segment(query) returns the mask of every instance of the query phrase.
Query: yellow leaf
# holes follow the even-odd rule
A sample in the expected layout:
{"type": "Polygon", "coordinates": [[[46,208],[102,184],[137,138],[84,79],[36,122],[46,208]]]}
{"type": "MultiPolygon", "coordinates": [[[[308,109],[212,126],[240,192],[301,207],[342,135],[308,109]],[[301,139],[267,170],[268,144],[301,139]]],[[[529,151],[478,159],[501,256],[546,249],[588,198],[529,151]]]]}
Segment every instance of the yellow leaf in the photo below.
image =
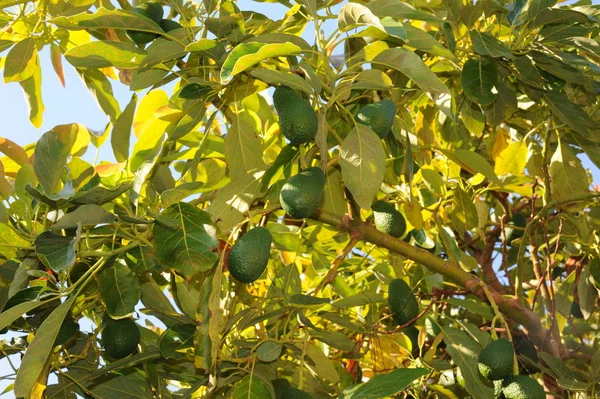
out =
{"type": "Polygon", "coordinates": [[[134,119],[133,126],[134,134],[139,138],[146,128],[155,121],[156,118],[154,114],[160,108],[168,104],[168,97],[167,93],[161,90],[154,90],[142,98],[138,106],[134,119]]]}
{"type": "Polygon", "coordinates": [[[507,147],[510,140],[510,134],[504,129],[498,129],[495,134],[492,152],[492,159],[496,159],[501,152],[507,147]]]}
{"type": "Polygon", "coordinates": [[[523,175],[527,160],[527,156],[528,150],[526,142],[523,139],[512,143],[503,150],[500,153],[495,159],[495,165],[494,169],[496,174],[499,175],[509,174],[518,176],[523,175]]]}
{"type": "Polygon", "coordinates": [[[413,198],[412,202],[411,200],[403,203],[403,209],[407,219],[410,223],[415,229],[423,229],[423,218],[421,212],[421,207],[419,202],[417,198],[413,198]]]}

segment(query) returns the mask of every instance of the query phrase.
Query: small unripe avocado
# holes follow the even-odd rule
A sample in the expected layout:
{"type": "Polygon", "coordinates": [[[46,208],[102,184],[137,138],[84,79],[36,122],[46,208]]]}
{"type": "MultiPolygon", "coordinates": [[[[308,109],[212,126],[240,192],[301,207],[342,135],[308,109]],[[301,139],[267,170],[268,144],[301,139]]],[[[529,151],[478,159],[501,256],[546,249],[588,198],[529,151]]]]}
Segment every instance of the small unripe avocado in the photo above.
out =
{"type": "Polygon", "coordinates": [[[108,319],[104,324],[102,332],[102,342],[104,350],[112,357],[116,359],[120,359],[134,353],[137,349],[140,339],[140,332],[135,322],[131,319],[126,319],[116,320],[108,319]]]}
{"type": "Polygon", "coordinates": [[[289,140],[291,144],[297,145],[309,142],[315,138],[318,128],[318,119],[316,113],[310,104],[302,98],[292,89],[286,86],[281,86],[275,89],[273,96],[273,102],[276,110],[279,116],[279,121],[280,129],[285,138],[289,140]]]}
{"type": "Polygon", "coordinates": [[[290,388],[284,392],[282,399],[312,399],[310,395],[306,392],[295,388],[290,388]]]}
{"type": "Polygon", "coordinates": [[[500,380],[512,374],[514,361],[514,350],[511,342],[503,337],[486,346],[480,353],[478,359],[478,367],[481,374],[489,380],[500,380]]]}
{"type": "Polygon", "coordinates": [[[382,139],[388,135],[392,128],[396,112],[396,106],[394,102],[388,99],[385,99],[378,102],[364,106],[359,111],[356,117],[358,122],[367,126],[373,130],[382,139]]]}
{"type": "Polygon", "coordinates": [[[399,238],[403,236],[406,230],[406,222],[403,215],[391,204],[384,201],[377,201],[372,207],[376,229],[390,235],[396,238],[399,238]]]}
{"type": "MultiPolygon", "coordinates": [[[[163,16],[163,10],[162,6],[158,3],[154,2],[148,2],[133,8],[132,11],[133,12],[153,20],[156,24],[160,24],[163,16]]],[[[126,32],[129,37],[137,44],[146,44],[152,41],[157,38],[159,34],[151,32],[140,31],[132,30],[127,30],[126,32]]]]}
{"type": "Polygon", "coordinates": [[[404,325],[418,316],[419,312],[419,306],[415,296],[411,289],[405,281],[401,279],[394,279],[390,284],[388,290],[388,302],[394,321],[399,325],[404,325]]]}
{"type": "Polygon", "coordinates": [[[527,376],[517,375],[515,376],[510,376],[505,379],[504,378],[502,391],[506,399],[545,399],[546,395],[542,386],[535,380],[527,376]]]}
{"type": "Polygon", "coordinates": [[[523,236],[525,227],[526,227],[527,221],[526,215],[522,213],[517,213],[512,216],[511,221],[507,225],[505,229],[506,241],[507,245],[511,245],[512,241],[515,239],[521,238],[523,236]],[[518,227],[520,229],[515,229],[514,227],[518,227]]]}
{"type": "Polygon", "coordinates": [[[280,202],[285,212],[293,218],[299,219],[308,217],[316,211],[321,202],[326,179],[322,169],[315,167],[311,167],[290,178],[283,186],[280,193],[280,202]]]}
{"type": "Polygon", "coordinates": [[[268,229],[259,226],[252,229],[236,241],[230,251],[228,259],[228,268],[232,276],[237,280],[244,283],[251,283],[257,280],[263,273],[267,265],[270,255],[270,248],[272,240],[272,236],[268,229]]]}
{"type": "Polygon", "coordinates": [[[167,19],[162,19],[160,22],[160,26],[164,32],[170,32],[170,31],[183,28],[183,26],[177,22],[167,19]]]}

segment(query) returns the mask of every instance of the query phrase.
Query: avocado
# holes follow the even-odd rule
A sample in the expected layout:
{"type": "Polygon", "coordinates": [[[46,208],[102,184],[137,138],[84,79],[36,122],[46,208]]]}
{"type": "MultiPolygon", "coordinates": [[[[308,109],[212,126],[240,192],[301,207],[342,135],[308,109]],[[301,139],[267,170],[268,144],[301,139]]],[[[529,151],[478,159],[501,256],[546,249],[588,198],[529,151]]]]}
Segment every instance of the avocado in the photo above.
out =
{"type": "Polygon", "coordinates": [[[419,306],[416,298],[411,289],[405,281],[401,279],[395,279],[390,282],[388,293],[388,300],[391,313],[395,322],[399,325],[403,325],[416,318],[419,313],[419,306]]]}
{"type": "Polygon", "coordinates": [[[518,375],[514,376],[510,376],[504,379],[502,391],[506,399],[545,399],[546,395],[542,386],[535,380],[527,376],[518,375]]]}
{"type": "Polygon", "coordinates": [[[183,28],[183,26],[177,22],[167,19],[162,19],[160,22],[160,26],[164,32],[169,32],[174,30],[183,28]]]}
{"type": "MultiPolygon", "coordinates": [[[[163,15],[163,8],[159,3],[153,2],[145,3],[133,8],[131,12],[141,15],[154,21],[155,23],[160,25],[163,15]]],[[[139,45],[147,44],[157,38],[160,35],[157,33],[133,30],[126,30],[126,32],[133,42],[139,45]]]]}
{"type": "Polygon", "coordinates": [[[494,390],[494,399],[505,399],[505,397],[502,391],[502,385],[503,381],[501,380],[495,380],[494,382],[493,380],[494,390]]]}
{"type": "Polygon", "coordinates": [[[399,238],[403,236],[406,230],[406,222],[403,215],[391,204],[381,200],[374,203],[372,207],[376,229],[390,235],[396,238],[399,238]]]}
{"type": "Polygon", "coordinates": [[[571,315],[575,318],[582,319],[585,317],[584,316],[581,310],[580,304],[577,302],[572,302],[571,307],[571,315]]]}
{"type": "Polygon", "coordinates": [[[396,112],[396,106],[394,102],[388,99],[385,99],[378,102],[364,106],[359,111],[356,117],[357,122],[365,125],[372,129],[381,139],[385,138],[388,135],[392,128],[396,112]]]}
{"type": "Polygon", "coordinates": [[[311,167],[290,178],[283,186],[280,193],[280,202],[285,212],[293,218],[301,219],[308,217],[314,213],[321,203],[325,181],[325,175],[321,168],[311,167]]]}
{"type": "Polygon", "coordinates": [[[230,251],[228,259],[228,268],[232,276],[237,280],[244,283],[251,283],[257,280],[263,273],[267,265],[270,255],[270,247],[272,242],[272,238],[271,234],[267,228],[258,226],[252,229],[236,241],[230,251]]]}
{"type": "Polygon", "coordinates": [[[505,228],[506,241],[507,245],[511,245],[512,241],[519,238],[523,237],[524,231],[526,227],[527,223],[527,218],[525,214],[521,213],[517,213],[512,216],[511,220],[505,228]],[[516,230],[515,227],[519,227],[516,230]]]}
{"type": "Polygon", "coordinates": [[[315,138],[318,128],[318,123],[317,114],[309,103],[298,95],[294,90],[286,86],[281,86],[275,89],[273,96],[273,102],[276,110],[279,116],[279,121],[280,129],[286,139],[293,145],[297,145],[309,142],[315,138]]]}
{"type": "Polygon", "coordinates": [[[294,388],[288,388],[284,393],[282,397],[282,399],[312,399],[310,395],[304,391],[294,388]]]}
{"type": "Polygon", "coordinates": [[[126,319],[114,320],[109,318],[104,322],[104,326],[102,332],[102,344],[105,351],[112,357],[116,359],[121,359],[135,352],[140,340],[140,331],[135,322],[131,319],[126,319]]]}
{"type": "Polygon", "coordinates": [[[515,335],[515,351],[518,356],[524,357],[528,359],[523,361],[522,360],[520,372],[522,374],[532,374],[540,371],[540,369],[535,365],[539,363],[539,360],[536,349],[532,342],[528,339],[520,335],[515,335]]]}
{"type": "Polygon", "coordinates": [[[285,391],[286,391],[291,388],[290,382],[287,380],[283,378],[277,378],[279,379],[271,380],[271,381],[275,394],[275,399],[283,399],[284,397],[285,391]]]}
{"type": "Polygon", "coordinates": [[[500,380],[512,374],[514,359],[514,352],[512,344],[510,341],[504,338],[501,338],[487,345],[480,353],[478,359],[478,367],[481,374],[489,380],[500,380]]]}

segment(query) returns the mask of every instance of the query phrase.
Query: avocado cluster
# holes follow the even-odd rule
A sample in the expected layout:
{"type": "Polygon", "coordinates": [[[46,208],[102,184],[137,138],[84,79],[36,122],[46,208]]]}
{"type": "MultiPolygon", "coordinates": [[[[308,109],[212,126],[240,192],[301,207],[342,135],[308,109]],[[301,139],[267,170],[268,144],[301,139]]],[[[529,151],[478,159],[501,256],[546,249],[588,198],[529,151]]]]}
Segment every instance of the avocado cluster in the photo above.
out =
{"type": "Polygon", "coordinates": [[[315,167],[311,167],[290,178],[283,186],[280,193],[280,202],[285,212],[293,218],[300,219],[308,217],[315,213],[322,200],[323,192],[326,180],[325,175],[321,168],[315,167]]]}
{"type": "Polygon", "coordinates": [[[293,145],[298,145],[310,142],[315,138],[318,128],[318,121],[317,114],[309,103],[298,95],[292,88],[285,86],[280,86],[275,89],[273,96],[273,100],[274,106],[279,116],[279,123],[280,129],[285,138],[293,145]]]}
{"type": "Polygon", "coordinates": [[[359,111],[356,117],[357,122],[367,126],[372,130],[382,139],[386,137],[392,129],[393,123],[396,113],[396,106],[394,102],[388,99],[384,99],[375,103],[363,106],[359,111]]]}
{"type": "Polygon", "coordinates": [[[494,383],[494,398],[517,399],[545,399],[546,396],[543,387],[535,380],[529,376],[512,374],[515,354],[512,343],[503,337],[487,345],[480,353],[478,359],[478,368],[482,376],[494,383]]]}
{"type": "Polygon", "coordinates": [[[381,200],[374,203],[372,207],[376,229],[390,235],[396,238],[399,238],[403,236],[406,230],[406,222],[404,216],[391,204],[381,200]]]}
{"type": "Polygon", "coordinates": [[[269,260],[272,238],[271,234],[267,228],[259,226],[252,229],[236,241],[231,249],[228,260],[228,268],[231,275],[237,280],[244,283],[251,283],[257,280],[261,276],[265,269],[269,260]]]}
{"type": "Polygon", "coordinates": [[[117,320],[105,318],[102,333],[102,345],[107,354],[116,359],[121,359],[134,353],[137,349],[140,339],[140,332],[135,322],[130,318],[117,320]]]}
{"type": "Polygon", "coordinates": [[[388,302],[393,319],[397,325],[404,325],[414,320],[419,315],[419,306],[417,300],[410,287],[403,279],[393,279],[389,285],[388,292],[388,302]]]}
{"type": "MultiPolygon", "coordinates": [[[[132,12],[141,15],[154,21],[165,32],[169,32],[173,30],[183,28],[178,22],[166,19],[163,18],[163,9],[161,4],[157,2],[148,2],[133,8],[132,12]]],[[[139,31],[135,30],[127,30],[126,33],[133,42],[139,45],[143,45],[151,42],[157,38],[160,34],[152,32],[139,31]]]]}

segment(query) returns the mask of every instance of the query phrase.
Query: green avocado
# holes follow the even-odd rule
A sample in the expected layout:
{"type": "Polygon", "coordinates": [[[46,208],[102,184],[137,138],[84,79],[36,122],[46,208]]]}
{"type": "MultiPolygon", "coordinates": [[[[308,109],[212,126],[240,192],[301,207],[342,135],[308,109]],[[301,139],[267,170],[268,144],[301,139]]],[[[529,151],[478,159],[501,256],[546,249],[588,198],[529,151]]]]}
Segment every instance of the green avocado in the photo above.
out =
{"type": "Polygon", "coordinates": [[[299,219],[308,217],[316,211],[321,202],[326,179],[322,169],[315,167],[311,167],[290,178],[283,186],[280,193],[280,202],[285,212],[293,218],[299,219]]]}
{"type": "Polygon", "coordinates": [[[160,26],[164,32],[169,32],[173,30],[184,28],[183,27],[183,26],[177,22],[167,19],[162,19],[160,22],[160,26]]]}
{"type": "Polygon", "coordinates": [[[291,144],[297,145],[309,142],[315,138],[318,128],[318,121],[316,113],[310,104],[302,98],[292,89],[286,86],[281,86],[275,89],[273,96],[273,102],[276,110],[279,116],[279,121],[280,129],[285,138],[289,140],[291,144]]]}
{"type": "Polygon", "coordinates": [[[502,385],[503,381],[501,380],[495,380],[494,382],[493,380],[494,390],[494,399],[505,399],[505,397],[502,391],[502,385]]]}
{"type": "Polygon", "coordinates": [[[120,359],[134,353],[137,349],[140,339],[140,332],[135,322],[131,319],[121,319],[119,320],[107,319],[104,324],[102,335],[102,342],[104,350],[112,357],[116,359],[120,359]]]}
{"type": "Polygon", "coordinates": [[[536,349],[533,343],[528,339],[519,335],[515,335],[515,351],[518,356],[523,357],[529,359],[522,361],[520,372],[522,374],[532,374],[540,371],[536,365],[539,361],[536,349]]]}
{"type": "Polygon", "coordinates": [[[388,99],[385,99],[378,102],[364,106],[359,111],[356,117],[357,121],[358,122],[367,126],[370,128],[382,139],[388,135],[392,128],[396,112],[396,106],[394,102],[388,99]]]}
{"type": "Polygon", "coordinates": [[[283,378],[277,378],[279,379],[271,380],[271,381],[275,394],[275,399],[283,399],[286,391],[291,388],[290,382],[287,380],[283,378]]]}
{"type": "Polygon", "coordinates": [[[396,238],[399,238],[403,236],[406,230],[406,222],[404,216],[391,204],[384,201],[377,201],[372,207],[376,229],[390,235],[396,238]]]}
{"type": "Polygon", "coordinates": [[[228,268],[232,276],[237,280],[244,283],[251,283],[257,280],[263,273],[267,265],[270,255],[270,247],[272,242],[272,238],[271,234],[267,228],[258,226],[252,229],[236,241],[229,254],[228,261],[228,268]]]}
{"type": "MultiPolygon", "coordinates": [[[[133,8],[132,12],[148,18],[154,21],[155,23],[160,25],[163,15],[163,9],[161,5],[155,2],[148,2],[150,3],[145,3],[133,8]]],[[[139,45],[146,44],[157,38],[159,34],[151,32],[128,30],[126,32],[133,42],[139,45]]]]}
{"type": "Polygon", "coordinates": [[[388,302],[394,321],[399,325],[403,325],[416,318],[419,313],[419,306],[416,298],[411,289],[405,281],[401,279],[394,279],[390,284],[388,290],[388,302]]]}
{"type": "Polygon", "coordinates": [[[480,353],[478,359],[478,367],[481,374],[489,380],[500,380],[512,374],[514,358],[514,352],[512,344],[510,341],[504,338],[501,338],[487,345],[480,353]]]}
{"type": "Polygon", "coordinates": [[[527,219],[525,214],[521,213],[517,213],[512,216],[511,220],[505,228],[506,240],[507,245],[511,245],[512,241],[519,238],[523,237],[524,231],[523,229],[525,229],[527,224],[527,219]],[[515,229],[514,227],[518,227],[520,229],[515,229]]]}
{"type": "Polygon", "coordinates": [[[312,399],[310,395],[304,391],[294,388],[288,388],[284,393],[282,397],[282,399],[312,399]]]}
{"type": "Polygon", "coordinates": [[[503,382],[503,393],[506,399],[545,399],[546,395],[542,386],[535,380],[527,376],[517,375],[507,377],[503,382]]]}

